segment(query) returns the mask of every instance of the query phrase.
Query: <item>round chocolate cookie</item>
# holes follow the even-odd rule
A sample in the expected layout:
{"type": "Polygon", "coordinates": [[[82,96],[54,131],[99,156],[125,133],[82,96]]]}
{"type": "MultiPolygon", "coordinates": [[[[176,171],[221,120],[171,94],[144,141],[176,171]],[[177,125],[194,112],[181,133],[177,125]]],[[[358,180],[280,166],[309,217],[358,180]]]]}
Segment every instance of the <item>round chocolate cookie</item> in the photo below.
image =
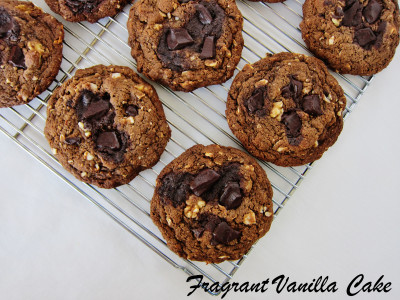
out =
{"type": "Polygon", "coordinates": [[[252,157],[235,148],[212,145],[207,146],[197,145],[189,149],[165,167],[158,177],[155,191],[151,204],[151,218],[160,230],[170,249],[183,258],[211,263],[217,263],[227,260],[236,260],[242,257],[258,239],[267,233],[273,219],[272,189],[265,172],[252,157]]]}
{"type": "Polygon", "coordinates": [[[127,3],[131,2],[131,0],[45,0],[48,6],[56,13],[62,16],[66,20],[72,22],[88,21],[93,23],[102,18],[109,16],[113,16],[122,10],[127,3]]]}
{"type": "Polygon", "coordinates": [[[384,69],[390,62],[395,54],[395,50],[399,42],[399,31],[400,21],[398,4],[396,0],[306,0],[303,6],[303,12],[304,18],[300,25],[303,38],[310,50],[317,56],[324,60],[335,70],[341,73],[359,75],[372,75],[384,69]]]}
{"type": "Polygon", "coordinates": [[[153,87],[141,79],[134,71],[127,67],[98,65],[90,68],[76,71],[75,76],[56,89],[48,103],[45,135],[54,153],[63,167],[80,180],[105,188],[110,188],[130,182],[140,171],[151,167],[157,163],[170,137],[170,130],[166,121],[162,105],[153,87]]]}
{"type": "Polygon", "coordinates": [[[8,107],[16,105],[26,104],[36,96],[43,92],[53,81],[59,70],[62,58],[62,44],[64,36],[63,25],[53,17],[31,3],[22,1],[2,0],[0,6],[0,107],[8,107]]]}
{"type": "Polygon", "coordinates": [[[342,113],[346,105],[346,100],[342,89],[334,77],[330,75],[324,63],[318,59],[299,54],[285,53],[279,53],[265,58],[251,65],[246,65],[240,73],[235,77],[228,95],[226,114],[228,123],[232,131],[250,153],[259,158],[281,166],[294,166],[309,163],[320,158],[325,151],[336,141],[343,127],[342,113]]]}
{"type": "Polygon", "coordinates": [[[139,0],[132,6],[128,22],[129,44],[132,48],[131,54],[137,60],[137,69],[151,79],[160,82],[174,90],[189,92],[197,88],[224,82],[233,76],[234,70],[240,59],[243,46],[242,28],[243,20],[234,0],[199,0],[195,1],[185,0],[139,0]]]}

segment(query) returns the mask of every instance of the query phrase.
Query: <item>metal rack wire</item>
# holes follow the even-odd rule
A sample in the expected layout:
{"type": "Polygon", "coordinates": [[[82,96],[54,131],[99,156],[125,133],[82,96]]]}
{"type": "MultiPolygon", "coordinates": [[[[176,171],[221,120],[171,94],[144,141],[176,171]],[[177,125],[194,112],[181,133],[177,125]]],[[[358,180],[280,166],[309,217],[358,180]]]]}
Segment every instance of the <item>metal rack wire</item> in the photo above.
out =
{"type": "MultiPolygon", "coordinates": [[[[47,100],[55,88],[73,75],[76,70],[98,64],[126,65],[136,70],[136,64],[130,55],[130,49],[126,42],[128,38],[126,27],[130,6],[113,18],[105,18],[94,24],[84,23],[69,23],[56,16],[64,25],[66,35],[64,43],[63,60],[61,69],[54,83],[42,94],[26,105],[0,110],[0,131],[11,139],[83,196],[89,200],[130,233],[174,267],[180,269],[189,275],[201,274],[210,281],[224,283],[231,279],[249,253],[237,261],[218,264],[208,264],[193,262],[179,258],[168,249],[158,230],[149,219],[150,203],[154,187],[155,179],[163,167],[186,149],[197,143],[207,144],[214,143],[243,149],[227,125],[225,114],[225,102],[232,79],[223,84],[199,89],[189,93],[174,92],[163,86],[154,84],[162,102],[172,132],[172,136],[160,161],[156,166],[139,174],[131,183],[112,190],[104,190],[78,181],[61,167],[51,152],[43,133],[46,117],[47,100]]],[[[236,73],[246,64],[255,62],[269,53],[285,51],[311,55],[302,41],[299,26],[302,17],[301,10],[303,1],[291,0],[278,4],[257,3],[241,0],[236,2],[245,19],[243,33],[245,44],[241,60],[237,68],[236,73]]],[[[261,165],[266,171],[274,190],[274,212],[276,216],[285,203],[293,194],[311,166],[283,168],[259,161],[261,165]]],[[[343,88],[348,101],[345,113],[345,119],[357,103],[373,77],[345,76],[332,72],[343,88]]],[[[42,0],[33,0],[35,4],[50,12],[42,0]]]]}

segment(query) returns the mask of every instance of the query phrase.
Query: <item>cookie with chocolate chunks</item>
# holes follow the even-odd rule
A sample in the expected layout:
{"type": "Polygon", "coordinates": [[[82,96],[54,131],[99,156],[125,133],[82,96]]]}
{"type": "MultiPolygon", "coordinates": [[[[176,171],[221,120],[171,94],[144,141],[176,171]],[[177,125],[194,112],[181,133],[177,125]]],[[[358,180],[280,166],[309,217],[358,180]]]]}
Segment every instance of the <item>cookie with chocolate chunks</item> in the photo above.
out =
{"type": "Polygon", "coordinates": [[[336,80],[328,71],[323,62],[316,58],[299,54],[285,53],[272,54],[251,65],[247,64],[235,78],[228,94],[226,113],[228,123],[232,131],[250,153],[259,158],[281,166],[296,166],[312,162],[320,158],[325,151],[335,143],[343,127],[342,113],[346,106],[346,100],[342,89],[336,80]]]}
{"type": "Polygon", "coordinates": [[[160,230],[170,249],[183,258],[211,263],[217,263],[227,260],[236,260],[242,257],[256,241],[267,233],[273,219],[272,189],[265,172],[252,157],[235,148],[212,145],[207,146],[197,145],[189,149],[165,167],[157,178],[155,191],[151,204],[151,218],[160,230]]]}
{"type": "Polygon", "coordinates": [[[344,74],[365,75],[372,75],[384,69],[392,59],[399,42],[400,17],[398,4],[396,0],[306,0],[303,6],[303,20],[300,25],[302,36],[309,49],[336,71],[344,74]]]}
{"type": "Polygon", "coordinates": [[[234,0],[139,0],[131,7],[128,23],[129,38],[128,42],[132,49],[131,53],[137,62],[137,69],[149,78],[159,82],[175,90],[189,92],[197,88],[224,82],[233,76],[234,71],[240,59],[243,46],[242,28],[243,18],[234,0]]]}
{"type": "Polygon", "coordinates": [[[62,44],[64,36],[63,26],[53,17],[31,3],[23,1],[18,1],[2,0],[0,3],[0,107],[8,107],[16,105],[26,104],[36,96],[43,92],[52,82],[58,73],[62,59],[62,44]]]}
{"type": "Polygon", "coordinates": [[[102,18],[109,16],[114,16],[123,9],[126,4],[131,2],[131,0],[44,0],[47,4],[51,9],[51,10],[60,15],[66,20],[72,22],[88,21],[92,23],[97,21],[102,18]]]}
{"type": "Polygon", "coordinates": [[[127,67],[98,65],[87,69],[78,70],[74,77],[55,90],[48,103],[45,135],[55,155],[63,166],[67,170],[80,180],[104,188],[111,188],[128,183],[141,171],[151,167],[157,163],[170,137],[170,132],[161,103],[154,88],[139,77],[134,71],[127,67]]]}

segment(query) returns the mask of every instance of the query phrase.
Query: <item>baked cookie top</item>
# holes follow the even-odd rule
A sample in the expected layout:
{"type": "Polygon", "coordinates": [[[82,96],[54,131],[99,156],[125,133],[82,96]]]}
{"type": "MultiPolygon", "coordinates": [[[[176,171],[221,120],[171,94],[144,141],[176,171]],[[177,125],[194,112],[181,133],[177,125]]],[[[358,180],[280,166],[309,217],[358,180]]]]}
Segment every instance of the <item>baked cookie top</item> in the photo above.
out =
{"type": "Polygon", "coordinates": [[[188,92],[200,87],[224,82],[231,77],[240,59],[243,46],[242,29],[243,19],[239,10],[233,0],[199,0],[195,1],[161,0],[139,0],[132,6],[128,20],[129,44],[132,49],[131,53],[137,62],[137,69],[151,79],[160,82],[172,89],[188,92]]]}
{"type": "Polygon", "coordinates": [[[6,0],[1,0],[0,6],[0,107],[8,107],[16,105],[25,104],[44,91],[53,81],[59,70],[62,58],[62,45],[64,34],[63,25],[54,18],[29,2],[6,0]]]}
{"type": "Polygon", "coordinates": [[[217,263],[227,260],[235,260],[240,258],[250,249],[251,245],[269,230],[273,218],[272,189],[265,172],[252,157],[235,148],[212,145],[207,146],[197,145],[189,149],[165,167],[157,178],[156,188],[151,204],[151,218],[158,227],[166,241],[169,248],[183,258],[212,263],[217,263]]]}
{"type": "Polygon", "coordinates": [[[93,23],[102,18],[109,16],[113,16],[123,9],[126,4],[131,2],[131,0],[45,0],[48,6],[56,13],[62,16],[66,20],[72,22],[88,21],[93,23]]]}
{"type": "Polygon", "coordinates": [[[56,89],[48,103],[45,134],[53,152],[64,167],[80,180],[105,188],[110,188],[130,182],[140,171],[151,167],[157,163],[170,137],[170,130],[166,121],[163,109],[156,92],[153,87],[141,79],[134,71],[127,67],[98,65],[90,68],[76,71],[75,76],[56,89]]]}
{"type": "Polygon", "coordinates": [[[232,131],[250,153],[259,158],[281,166],[293,166],[306,164],[320,158],[324,152],[334,143],[342,130],[343,122],[342,114],[347,102],[342,89],[320,59],[299,54],[285,53],[273,54],[251,65],[246,65],[240,73],[235,77],[228,95],[226,114],[228,123],[232,131]]]}
{"type": "Polygon", "coordinates": [[[396,0],[306,0],[303,6],[303,12],[304,18],[300,25],[303,38],[310,50],[316,55],[327,62],[333,69],[341,73],[360,75],[372,75],[382,70],[389,64],[395,54],[395,50],[399,42],[399,32],[400,20],[398,4],[396,0]]]}

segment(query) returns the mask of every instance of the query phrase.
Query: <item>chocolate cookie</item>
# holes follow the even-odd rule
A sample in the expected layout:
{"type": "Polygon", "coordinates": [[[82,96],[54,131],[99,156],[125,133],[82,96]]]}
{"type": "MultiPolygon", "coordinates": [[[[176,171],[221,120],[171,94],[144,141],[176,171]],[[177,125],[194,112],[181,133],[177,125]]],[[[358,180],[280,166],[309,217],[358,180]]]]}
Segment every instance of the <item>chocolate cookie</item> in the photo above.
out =
{"type": "Polygon", "coordinates": [[[325,151],[336,141],[343,127],[342,113],[346,105],[346,100],[342,89],[334,77],[330,75],[325,65],[319,59],[299,54],[285,53],[279,53],[265,58],[251,65],[246,65],[243,69],[235,78],[229,91],[226,112],[228,123],[232,131],[250,153],[259,158],[281,166],[294,166],[309,163],[320,158],[325,151]]]}
{"type": "Polygon", "coordinates": [[[196,145],[185,152],[165,167],[158,177],[155,191],[151,204],[151,218],[158,227],[166,241],[169,248],[183,258],[211,263],[217,263],[227,260],[235,260],[240,258],[249,250],[253,243],[268,232],[273,218],[272,189],[265,172],[254,159],[235,148],[212,145],[207,146],[196,145]]]}
{"type": "Polygon", "coordinates": [[[333,69],[341,73],[360,75],[372,75],[384,69],[390,62],[395,54],[395,50],[399,42],[399,31],[400,21],[398,4],[396,0],[306,0],[303,6],[303,12],[304,18],[300,25],[303,38],[310,50],[316,55],[327,62],[333,69]]]}
{"type": "Polygon", "coordinates": [[[53,152],[63,166],[67,170],[80,180],[105,188],[110,188],[130,182],[140,171],[151,167],[157,163],[170,137],[170,130],[166,121],[163,109],[156,92],[153,87],[141,79],[134,71],[127,67],[98,65],[90,68],[77,71],[74,77],[55,90],[48,103],[45,133],[53,152]]]}
{"type": "Polygon", "coordinates": [[[66,20],[72,22],[88,21],[93,23],[102,18],[109,16],[114,16],[123,9],[126,4],[131,2],[131,0],[45,0],[48,6],[56,13],[62,16],[66,20]]]}
{"type": "Polygon", "coordinates": [[[132,6],[128,22],[129,44],[132,48],[131,54],[137,60],[137,69],[151,79],[160,82],[174,90],[184,91],[188,92],[200,87],[224,82],[232,76],[241,56],[243,46],[242,29],[243,19],[239,10],[233,0],[200,0],[196,1],[184,0],[139,0],[132,6]]]}
{"type": "Polygon", "coordinates": [[[53,81],[59,70],[62,58],[62,45],[64,34],[63,25],[50,15],[46,13],[31,3],[22,1],[2,0],[0,6],[0,107],[8,107],[16,105],[26,104],[36,96],[43,92],[53,81]]]}

